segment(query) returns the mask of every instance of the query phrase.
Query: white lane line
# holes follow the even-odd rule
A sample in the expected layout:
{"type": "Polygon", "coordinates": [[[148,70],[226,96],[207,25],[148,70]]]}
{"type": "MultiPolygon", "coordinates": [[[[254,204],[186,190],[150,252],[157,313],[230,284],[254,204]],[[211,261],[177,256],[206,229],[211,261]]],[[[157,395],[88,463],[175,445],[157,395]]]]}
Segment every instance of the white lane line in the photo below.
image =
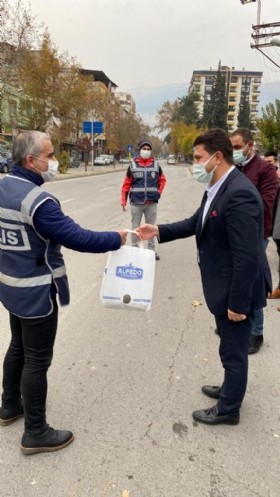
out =
{"type": "Polygon", "coordinates": [[[100,192],[104,192],[109,190],[112,189],[113,189],[113,187],[110,187],[100,190],[100,192]]]}
{"type": "Polygon", "coordinates": [[[59,203],[63,204],[76,200],[74,198],[72,199],[70,199],[62,201],[59,203]]]}

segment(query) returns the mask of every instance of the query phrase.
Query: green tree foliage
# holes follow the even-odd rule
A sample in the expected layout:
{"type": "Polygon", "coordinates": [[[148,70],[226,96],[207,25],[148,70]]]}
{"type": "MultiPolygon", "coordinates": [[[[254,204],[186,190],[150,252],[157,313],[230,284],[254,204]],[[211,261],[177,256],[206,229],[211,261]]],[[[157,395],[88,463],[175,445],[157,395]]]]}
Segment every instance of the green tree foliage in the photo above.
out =
{"type": "Polygon", "coordinates": [[[263,118],[257,120],[256,124],[259,131],[258,138],[259,142],[265,150],[280,150],[280,100],[276,99],[274,104],[270,103],[263,108],[262,109],[263,118]]]}
{"type": "Polygon", "coordinates": [[[190,125],[186,125],[186,124],[180,121],[174,121],[171,126],[170,139],[170,148],[175,155],[181,154],[186,155],[192,155],[193,149],[193,144],[197,136],[201,134],[202,130],[197,128],[194,124],[190,125]]]}
{"type": "Polygon", "coordinates": [[[173,111],[172,121],[180,121],[187,125],[197,124],[199,117],[197,106],[197,102],[199,102],[200,98],[199,94],[195,93],[196,92],[191,92],[191,93],[182,98],[178,98],[178,107],[173,111]]]}
{"type": "Polygon", "coordinates": [[[247,128],[252,130],[254,127],[251,120],[251,116],[249,98],[249,85],[247,80],[246,78],[244,85],[242,86],[240,102],[239,109],[238,118],[238,122],[237,126],[238,128],[242,127],[247,128]]]}
{"type": "Polygon", "coordinates": [[[227,100],[226,81],[226,77],[225,73],[221,70],[219,65],[212,89],[209,99],[205,99],[204,104],[203,116],[200,123],[209,128],[218,127],[227,130],[227,121],[228,105],[227,100]]]}

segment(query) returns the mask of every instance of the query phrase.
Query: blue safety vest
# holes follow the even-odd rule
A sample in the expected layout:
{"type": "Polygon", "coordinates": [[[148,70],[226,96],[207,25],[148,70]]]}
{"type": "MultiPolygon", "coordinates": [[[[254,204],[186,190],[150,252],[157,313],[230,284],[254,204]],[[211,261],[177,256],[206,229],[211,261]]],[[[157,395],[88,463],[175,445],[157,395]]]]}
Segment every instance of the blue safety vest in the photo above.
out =
{"type": "Polygon", "coordinates": [[[159,164],[153,161],[149,166],[145,167],[141,166],[136,162],[132,161],[130,165],[133,180],[130,192],[130,200],[131,204],[143,204],[148,201],[151,202],[157,202],[159,198],[158,188],[159,164]]]}
{"type": "Polygon", "coordinates": [[[69,304],[70,299],[68,282],[63,257],[60,250],[61,246],[45,239],[36,232],[33,222],[33,218],[37,208],[45,201],[50,199],[60,204],[57,199],[28,180],[11,175],[7,175],[0,183],[0,301],[10,312],[20,317],[29,318],[43,317],[51,314],[53,310],[52,288],[55,284],[61,306],[69,304]]]}

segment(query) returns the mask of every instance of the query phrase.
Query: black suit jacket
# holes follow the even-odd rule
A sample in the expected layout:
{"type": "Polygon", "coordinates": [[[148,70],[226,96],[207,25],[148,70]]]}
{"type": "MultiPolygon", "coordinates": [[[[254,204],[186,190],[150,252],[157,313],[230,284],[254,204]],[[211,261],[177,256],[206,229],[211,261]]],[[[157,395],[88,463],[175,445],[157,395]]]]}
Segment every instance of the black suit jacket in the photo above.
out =
{"type": "Polygon", "coordinates": [[[263,308],[266,304],[266,296],[272,285],[270,271],[263,244],[263,205],[261,197],[253,184],[235,168],[228,176],[218,191],[210,206],[203,224],[202,219],[203,211],[206,199],[204,195],[200,208],[188,219],[170,224],[159,225],[159,242],[162,243],[195,235],[198,249],[198,261],[200,267],[204,294],[209,310],[215,315],[226,315],[228,309],[237,313],[248,314],[254,310],[263,308]]]}

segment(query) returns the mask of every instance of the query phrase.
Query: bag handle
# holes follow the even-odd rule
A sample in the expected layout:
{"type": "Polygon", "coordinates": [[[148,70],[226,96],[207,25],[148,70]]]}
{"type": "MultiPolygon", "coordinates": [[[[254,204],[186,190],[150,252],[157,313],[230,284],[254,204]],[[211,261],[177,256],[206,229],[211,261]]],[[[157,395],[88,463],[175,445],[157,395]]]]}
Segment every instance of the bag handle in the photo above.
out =
{"type": "MultiPolygon", "coordinates": [[[[134,230],[128,229],[126,229],[127,233],[136,234],[138,233],[134,230]]],[[[140,239],[140,246],[141,248],[145,248],[144,245],[144,241],[140,239]]]]}

